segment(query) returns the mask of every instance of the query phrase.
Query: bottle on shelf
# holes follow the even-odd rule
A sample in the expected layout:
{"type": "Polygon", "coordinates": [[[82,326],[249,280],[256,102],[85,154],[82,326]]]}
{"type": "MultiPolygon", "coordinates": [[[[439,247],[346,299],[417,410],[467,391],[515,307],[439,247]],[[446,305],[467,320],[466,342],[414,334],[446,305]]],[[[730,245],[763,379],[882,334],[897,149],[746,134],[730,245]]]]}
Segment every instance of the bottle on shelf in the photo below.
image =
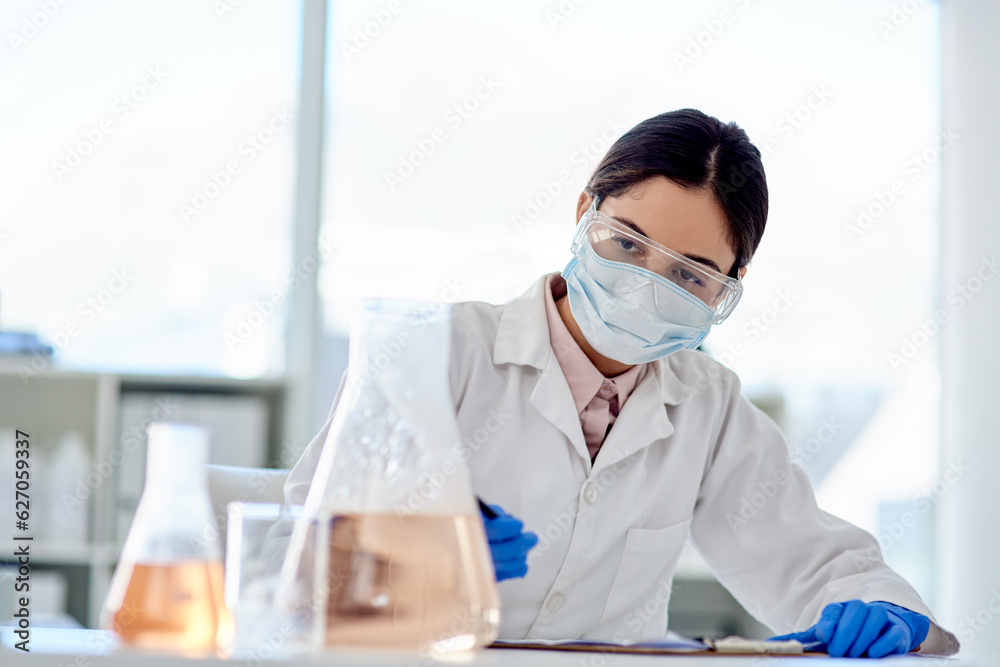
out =
{"type": "Polygon", "coordinates": [[[83,545],[87,543],[89,523],[88,507],[91,491],[87,477],[90,465],[90,454],[86,443],[79,432],[71,430],[64,433],[48,461],[48,491],[45,533],[47,541],[76,546],[83,545]]]}

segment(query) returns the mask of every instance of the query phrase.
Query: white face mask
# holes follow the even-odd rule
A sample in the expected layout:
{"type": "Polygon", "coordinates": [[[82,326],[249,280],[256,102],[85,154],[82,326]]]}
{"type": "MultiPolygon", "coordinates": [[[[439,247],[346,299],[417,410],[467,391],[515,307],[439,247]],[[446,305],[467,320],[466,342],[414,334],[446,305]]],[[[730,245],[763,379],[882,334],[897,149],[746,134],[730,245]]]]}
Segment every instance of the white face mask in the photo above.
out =
{"type": "Polygon", "coordinates": [[[713,310],[700,300],[674,283],[655,273],[633,265],[608,260],[598,256],[589,243],[584,242],[562,273],[566,282],[570,309],[585,339],[601,355],[625,364],[639,364],[665,357],[680,350],[696,348],[706,337],[715,318],[713,310]]]}

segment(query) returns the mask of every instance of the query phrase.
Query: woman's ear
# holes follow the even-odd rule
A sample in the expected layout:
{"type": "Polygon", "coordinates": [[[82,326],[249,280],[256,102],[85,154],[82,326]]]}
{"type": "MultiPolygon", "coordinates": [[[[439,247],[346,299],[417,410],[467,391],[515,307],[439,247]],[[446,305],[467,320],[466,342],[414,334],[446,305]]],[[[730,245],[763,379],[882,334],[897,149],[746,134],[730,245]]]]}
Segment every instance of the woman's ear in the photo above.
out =
{"type": "Polygon", "coordinates": [[[745,265],[739,269],[739,280],[743,280],[747,272],[748,268],[749,267],[745,265]]]}
{"type": "Polygon", "coordinates": [[[577,225],[579,223],[585,213],[589,208],[593,200],[593,197],[585,192],[581,192],[578,199],[576,215],[577,215],[577,225]]]}

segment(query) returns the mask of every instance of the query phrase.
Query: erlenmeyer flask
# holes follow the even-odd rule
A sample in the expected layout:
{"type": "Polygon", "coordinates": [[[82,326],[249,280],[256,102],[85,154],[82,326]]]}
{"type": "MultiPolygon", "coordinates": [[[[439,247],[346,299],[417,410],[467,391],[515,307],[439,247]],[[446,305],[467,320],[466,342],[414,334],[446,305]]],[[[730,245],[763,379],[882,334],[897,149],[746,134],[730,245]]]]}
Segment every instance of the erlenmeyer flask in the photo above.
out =
{"type": "MultiPolygon", "coordinates": [[[[326,647],[391,648],[435,652],[466,650],[486,645],[496,638],[499,625],[499,599],[485,534],[472,491],[467,464],[458,449],[459,434],[448,382],[449,311],[444,305],[399,301],[365,301],[352,323],[349,366],[345,385],[306,500],[304,519],[293,533],[282,581],[315,581],[320,590],[308,591],[311,601],[298,600],[298,608],[313,610],[313,630],[326,647]],[[314,537],[319,524],[327,526],[320,541],[314,537]],[[327,544],[311,554],[307,544],[327,544]]],[[[289,595],[303,595],[305,587],[300,585],[297,593],[285,589],[284,604],[289,605],[289,595]]]]}
{"type": "Polygon", "coordinates": [[[227,643],[233,627],[223,599],[223,566],[221,545],[214,524],[207,482],[208,435],[203,428],[184,424],[159,423],[149,426],[145,485],[102,611],[101,626],[116,632],[125,644],[140,648],[203,655],[227,643]]]}

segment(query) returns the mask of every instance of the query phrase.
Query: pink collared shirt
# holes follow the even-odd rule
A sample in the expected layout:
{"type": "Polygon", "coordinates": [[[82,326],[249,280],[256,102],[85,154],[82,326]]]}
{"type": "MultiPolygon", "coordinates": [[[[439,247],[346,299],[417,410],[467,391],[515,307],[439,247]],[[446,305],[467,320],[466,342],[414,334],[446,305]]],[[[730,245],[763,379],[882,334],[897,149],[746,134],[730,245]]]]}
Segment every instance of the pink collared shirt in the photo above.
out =
{"type": "Polygon", "coordinates": [[[556,301],[566,295],[566,282],[558,273],[546,279],[545,292],[546,317],[550,335],[550,343],[570,388],[581,423],[588,450],[593,461],[625,402],[645,371],[646,364],[636,365],[618,376],[607,378],[596,368],[573,338],[558,312],[556,301]]]}

